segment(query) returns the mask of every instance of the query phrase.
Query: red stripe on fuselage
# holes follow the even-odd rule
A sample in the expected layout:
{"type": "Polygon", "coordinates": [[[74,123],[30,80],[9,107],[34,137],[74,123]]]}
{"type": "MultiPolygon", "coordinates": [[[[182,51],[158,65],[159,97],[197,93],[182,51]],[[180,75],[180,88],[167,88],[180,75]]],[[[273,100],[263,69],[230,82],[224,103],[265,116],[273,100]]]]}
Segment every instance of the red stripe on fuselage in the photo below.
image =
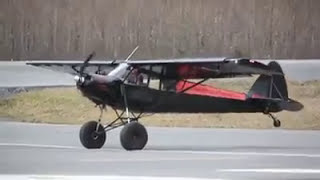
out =
{"type": "MultiPolygon", "coordinates": [[[[199,84],[184,92],[184,93],[189,94],[200,95],[207,96],[224,98],[240,100],[246,100],[246,94],[244,93],[236,92],[228,90],[221,89],[205,85],[203,85],[199,84]]],[[[195,83],[184,81],[179,81],[176,85],[176,91],[179,92],[183,91],[185,89],[190,87],[194,85],[195,83]]]]}

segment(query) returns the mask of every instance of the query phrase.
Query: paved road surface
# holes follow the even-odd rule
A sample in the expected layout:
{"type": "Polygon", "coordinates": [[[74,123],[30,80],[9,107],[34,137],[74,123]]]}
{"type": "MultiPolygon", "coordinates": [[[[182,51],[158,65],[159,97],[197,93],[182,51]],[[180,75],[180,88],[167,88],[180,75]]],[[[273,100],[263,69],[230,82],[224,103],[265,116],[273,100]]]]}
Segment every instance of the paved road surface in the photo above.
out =
{"type": "Polygon", "coordinates": [[[73,77],[68,74],[57,72],[41,68],[34,67],[25,65],[25,62],[0,62],[0,87],[18,87],[41,86],[45,86],[68,85],[74,85],[73,77]]]}
{"type": "MultiPolygon", "coordinates": [[[[79,126],[15,123],[3,119],[0,123],[0,174],[7,175],[11,178],[15,175],[28,175],[34,178],[50,176],[70,176],[95,175],[99,178],[114,179],[131,179],[165,177],[180,177],[228,179],[314,179],[320,179],[320,131],[290,131],[278,129],[264,130],[211,129],[173,128],[148,128],[150,138],[145,150],[129,152],[122,149],[119,142],[119,129],[109,133],[107,142],[103,148],[98,150],[88,150],[83,148],[80,143],[78,137],[79,126]]],[[[8,178],[3,175],[0,178],[8,178]]]]}

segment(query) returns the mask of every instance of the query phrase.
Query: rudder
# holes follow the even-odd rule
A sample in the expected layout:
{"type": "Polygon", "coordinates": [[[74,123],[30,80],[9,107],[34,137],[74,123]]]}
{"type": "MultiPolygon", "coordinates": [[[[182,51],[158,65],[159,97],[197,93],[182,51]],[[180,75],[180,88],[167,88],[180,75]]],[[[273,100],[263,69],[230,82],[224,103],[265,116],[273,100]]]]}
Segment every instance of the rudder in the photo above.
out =
{"type": "MultiPolygon", "coordinates": [[[[248,96],[254,98],[254,97],[275,98],[286,100],[288,100],[288,92],[286,80],[284,76],[280,75],[274,75],[270,76],[264,75],[260,75],[251,88],[248,93],[248,96]]],[[[275,61],[271,61],[268,65],[272,70],[283,73],[283,71],[280,65],[280,64],[275,61]]]]}

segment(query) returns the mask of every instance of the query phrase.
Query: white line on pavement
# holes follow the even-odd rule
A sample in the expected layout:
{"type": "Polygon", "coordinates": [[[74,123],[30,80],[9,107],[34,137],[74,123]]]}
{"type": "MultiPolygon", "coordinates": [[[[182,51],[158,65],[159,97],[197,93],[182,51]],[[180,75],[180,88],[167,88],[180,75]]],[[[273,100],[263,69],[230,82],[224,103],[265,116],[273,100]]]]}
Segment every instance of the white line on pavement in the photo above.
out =
{"type": "MultiPolygon", "coordinates": [[[[133,152],[131,153],[177,153],[182,154],[180,153],[187,154],[194,154],[215,155],[220,155],[241,156],[269,156],[288,157],[294,157],[315,158],[320,158],[320,154],[297,153],[287,153],[283,152],[279,153],[275,152],[246,152],[226,151],[195,151],[175,150],[141,150],[143,151],[133,152]]],[[[85,148],[74,146],[53,145],[34,144],[20,143],[0,143],[0,146],[11,146],[30,147],[47,148],[68,149],[83,149],[85,148]]],[[[121,151],[123,150],[117,149],[107,148],[103,150],[117,150],[121,151]]]]}
{"type": "Polygon", "coordinates": [[[148,150],[148,152],[153,152],[172,153],[177,153],[196,154],[201,154],[220,155],[226,155],[245,156],[274,156],[293,157],[299,157],[316,158],[320,158],[320,154],[316,154],[298,153],[287,153],[281,152],[283,153],[269,152],[245,152],[227,151],[191,151],[167,150],[148,150]]]}
{"type": "Polygon", "coordinates": [[[320,174],[320,169],[292,169],[274,168],[263,168],[259,169],[219,169],[216,171],[221,172],[227,172],[244,173],[283,173],[300,174],[320,174]]]}
{"type": "Polygon", "coordinates": [[[80,147],[70,146],[54,145],[48,145],[38,144],[34,144],[18,143],[0,143],[0,146],[13,146],[20,147],[18,146],[23,147],[30,147],[45,148],[50,148],[65,149],[81,149],[80,147]]]}
{"type": "MultiPolygon", "coordinates": [[[[88,175],[83,176],[77,175],[78,176],[54,175],[0,175],[0,179],[5,179],[24,180],[48,180],[48,179],[52,180],[56,180],[60,179],[67,180],[73,179],[82,180],[88,180],[86,179],[95,180],[97,179],[102,180],[209,180],[209,179],[203,178],[198,178],[178,177],[164,177],[144,176],[118,176],[114,175],[98,176],[86,176],[88,175]]],[[[210,179],[211,180],[223,180],[221,179],[210,179]]]]}

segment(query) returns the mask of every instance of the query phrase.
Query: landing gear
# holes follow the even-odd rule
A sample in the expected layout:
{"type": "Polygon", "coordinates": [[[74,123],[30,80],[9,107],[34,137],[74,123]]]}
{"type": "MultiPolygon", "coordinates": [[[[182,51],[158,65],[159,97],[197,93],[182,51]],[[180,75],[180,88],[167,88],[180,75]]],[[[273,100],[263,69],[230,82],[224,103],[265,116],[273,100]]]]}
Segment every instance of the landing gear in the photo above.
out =
{"type": "Polygon", "coordinates": [[[131,113],[134,118],[130,118],[129,115],[129,111],[127,98],[125,88],[122,84],[121,88],[121,92],[124,98],[125,109],[127,117],[127,124],[125,124],[120,134],[120,141],[123,148],[127,150],[139,150],[143,149],[146,144],[148,140],[148,135],[146,130],[144,126],[137,122],[141,114],[137,117],[132,113],[131,113]]]}
{"type": "Polygon", "coordinates": [[[268,115],[273,121],[273,126],[276,127],[280,127],[281,125],[281,121],[273,115],[271,114],[269,110],[269,106],[267,106],[263,113],[266,115],[268,115]]]}
{"type": "Polygon", "coordinates": [[[104,144],[106,140],[106,132],[122,126],[124,126],[120,134],[120,141],[123,148],[127,150],[140,150],[144,148],[148,140],[148,135],[146,129],[143,125],[138,122],[138,120],[141,116],[142,112],[138,117],[131,113],[131,117],[127,116],[126,117],[122,116],[126,113],[129,116],[129,112],[126,108],[120,115],[114,108],[115,114],[116,112],[117,118],[105,126],[101,126],[101,120],[105,106],[99,106],[101,113],[98,121],[90,121],[86,123],[81,127],[80,132],[80,140],[83,146],[89,149],[96,149],[101,148],[104,144]]]}
{"type": "Polygon", "coordinates": [[[96,149],[100,148],[104,145],[106,138],[106,134],[102,125],[98,124],[98,122],[94,121],[89,121],[82,126],[80,130],[80,140],[83,146],[89,149],[96,149]],[[98,125],[98,130],[97,128],[98,125]]]}
{"type": "Polygon", "coordinates": [[[281,121],[278,119],[273,115],[269,113],[268,116],[273,119],[273,126],[276,127],[280,127],[281,125],[281,121]]]}
{"type": "Polygon", "coordinates": [[[125,125],[121,131],[120,136],[120,141],[123,148],[127,150],[139,150],[143,149],[146,144],[148,140],[148,135],[146,130],[144,126],[139,123],[135,121],[133,121],[125,125]]]}
{"type": "Polygon", "coordinates": [[[103,113],[103,111],[105,108],[104,104],[99,106],[100,110],[100,114],[99,119],[98,121],[90,121],[86,123],[81,127],[79,135],[80,136],[80,140],[83,146],[89,149],[96,149],[100,148],[104,145],[106,138],[106,133],[103,126],[100,124],[103,113]]]}

